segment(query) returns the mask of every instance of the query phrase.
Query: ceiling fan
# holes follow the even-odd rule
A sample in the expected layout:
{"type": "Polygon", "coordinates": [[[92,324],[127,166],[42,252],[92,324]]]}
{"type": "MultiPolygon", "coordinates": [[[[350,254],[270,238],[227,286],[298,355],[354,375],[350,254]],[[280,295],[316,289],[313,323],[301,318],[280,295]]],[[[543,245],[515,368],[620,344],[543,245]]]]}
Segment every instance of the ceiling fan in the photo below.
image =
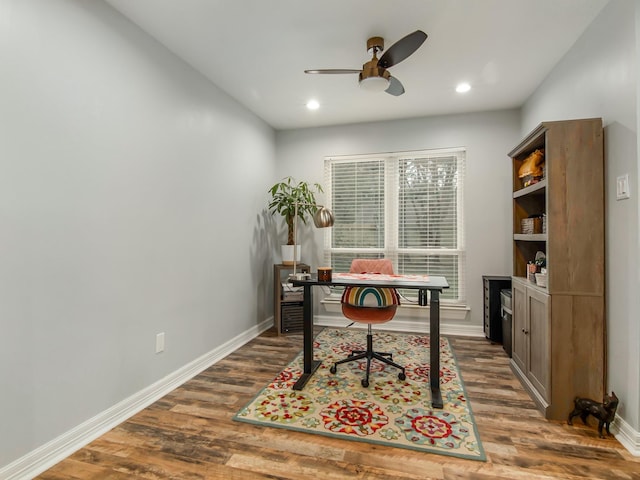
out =
{"type": "Polygon", "coordinates": [[[380,37],[369,38],[367,42],[367,51],[372,53],[372,59],[364,64],[361,70],[349,69],[324,69],[304,70],[308,74],[359,74],[359,85],[364,89],[374,91],[383,91],[395,96],[402,95],[405,91],[401,82],[390,74],[387,69],[403,61],[417,50],[427,38],[427,34],[418,29],[401,39],[394,44],[378,59],[376,55],[384,50],[384,39],[380,37]]]}

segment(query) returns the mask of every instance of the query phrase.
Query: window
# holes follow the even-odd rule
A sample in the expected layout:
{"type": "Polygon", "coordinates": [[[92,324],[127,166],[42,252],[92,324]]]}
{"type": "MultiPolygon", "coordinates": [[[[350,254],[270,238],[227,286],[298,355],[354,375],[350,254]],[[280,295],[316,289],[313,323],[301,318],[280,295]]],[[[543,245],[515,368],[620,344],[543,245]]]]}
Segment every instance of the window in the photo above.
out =
{"type": "MultiPolygon", "coordinates": [[[[465,152],[462,148],[448,149],[361,156],[333,157],[325,158],[325,184],[328,203],[335,216],[335,226],[327,230],[325,244],[326,261],[338,272],[348,272],[352,258],[388,258],[392,260],[397,273],[444,275],[450,286],[441,296],[443,303],[465,304],[464,272],[465,260],[463,221],[463,189],[465,152]]],[[[416,295],[415,291],[407,290],[406,295],[416,295]]]]}

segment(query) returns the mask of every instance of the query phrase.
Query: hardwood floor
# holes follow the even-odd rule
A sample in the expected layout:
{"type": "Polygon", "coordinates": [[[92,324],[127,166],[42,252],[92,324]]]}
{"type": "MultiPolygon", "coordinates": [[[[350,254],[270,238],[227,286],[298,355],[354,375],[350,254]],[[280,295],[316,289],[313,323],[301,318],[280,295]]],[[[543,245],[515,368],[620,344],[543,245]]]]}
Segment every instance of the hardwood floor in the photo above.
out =
{"type": "Polygon", "coordinates": [[[449,337],[455,351],[487,456],[486,463],[352,441],[331,439],[323,436],[234,422],[230,418],[288,363],[302,347],[301,335],[279,336],[270,330],[211,367],[179,388],[41,475],[40,480],[81,479],[299,479],[308,478],[493,480],[608,479],[640,480],[640,459],[634,457],[612,437],[599,440],[595,426],[583,426],[579,420],[570,426],[545,420],[511,372],[502,347],[478,338],[449,337]]]}

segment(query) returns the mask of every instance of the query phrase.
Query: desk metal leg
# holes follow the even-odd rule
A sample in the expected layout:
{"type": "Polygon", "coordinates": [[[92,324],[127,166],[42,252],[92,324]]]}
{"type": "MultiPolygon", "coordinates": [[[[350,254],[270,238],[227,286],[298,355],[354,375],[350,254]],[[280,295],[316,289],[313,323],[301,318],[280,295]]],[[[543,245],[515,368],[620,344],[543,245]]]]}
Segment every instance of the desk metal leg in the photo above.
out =
{"type": "Polygon", "coordinates": [[[302,390],[309,379],[321,364],[321,361],[315,361],[313,351],[313,304],[312,285],[304,285],[303,316],[303,343],[304,369],[303,373],[297,382],[293,385],[293,390],[302,390]]]}
{"type": "Polygon", "coordinates": [[[432,399],[432,408],[443,409],[443,402],[440,387],[440,353],[439,349],[440,343],[440,327],[439,290],[431,290],[430,293],[430,384],[432,399]]]}

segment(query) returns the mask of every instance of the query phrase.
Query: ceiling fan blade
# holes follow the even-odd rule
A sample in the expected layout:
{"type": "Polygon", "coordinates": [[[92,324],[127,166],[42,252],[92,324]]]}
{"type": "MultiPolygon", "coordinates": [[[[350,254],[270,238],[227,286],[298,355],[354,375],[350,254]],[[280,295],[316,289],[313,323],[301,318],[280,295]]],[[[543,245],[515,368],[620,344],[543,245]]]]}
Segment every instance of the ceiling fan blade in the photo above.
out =
{"type": "Polygon", "coordinates": [[[362,70],[346,69],[317,69],[315,70],[305,70],[304,72],[308,74],[349,74],[360,73],[361,71],[362,70]]]}
{"type": "Polygon", "coordinates": [[[398,96],[402,95],[405,91],[403,86],[400,81],[396,78],[392,76],[389,76],[389,82],[390,82],[389,86],[385,91],[385,92],[394,96],[398,96]]]}
{"type": "Polygon", "coordinates": [[[378,62],[378,66],[386,69],[401,62],[415,52],[427,38],[427,34],[419,30],[418,30],[401,39],[391,46],[381,57],[378,62]]]}

